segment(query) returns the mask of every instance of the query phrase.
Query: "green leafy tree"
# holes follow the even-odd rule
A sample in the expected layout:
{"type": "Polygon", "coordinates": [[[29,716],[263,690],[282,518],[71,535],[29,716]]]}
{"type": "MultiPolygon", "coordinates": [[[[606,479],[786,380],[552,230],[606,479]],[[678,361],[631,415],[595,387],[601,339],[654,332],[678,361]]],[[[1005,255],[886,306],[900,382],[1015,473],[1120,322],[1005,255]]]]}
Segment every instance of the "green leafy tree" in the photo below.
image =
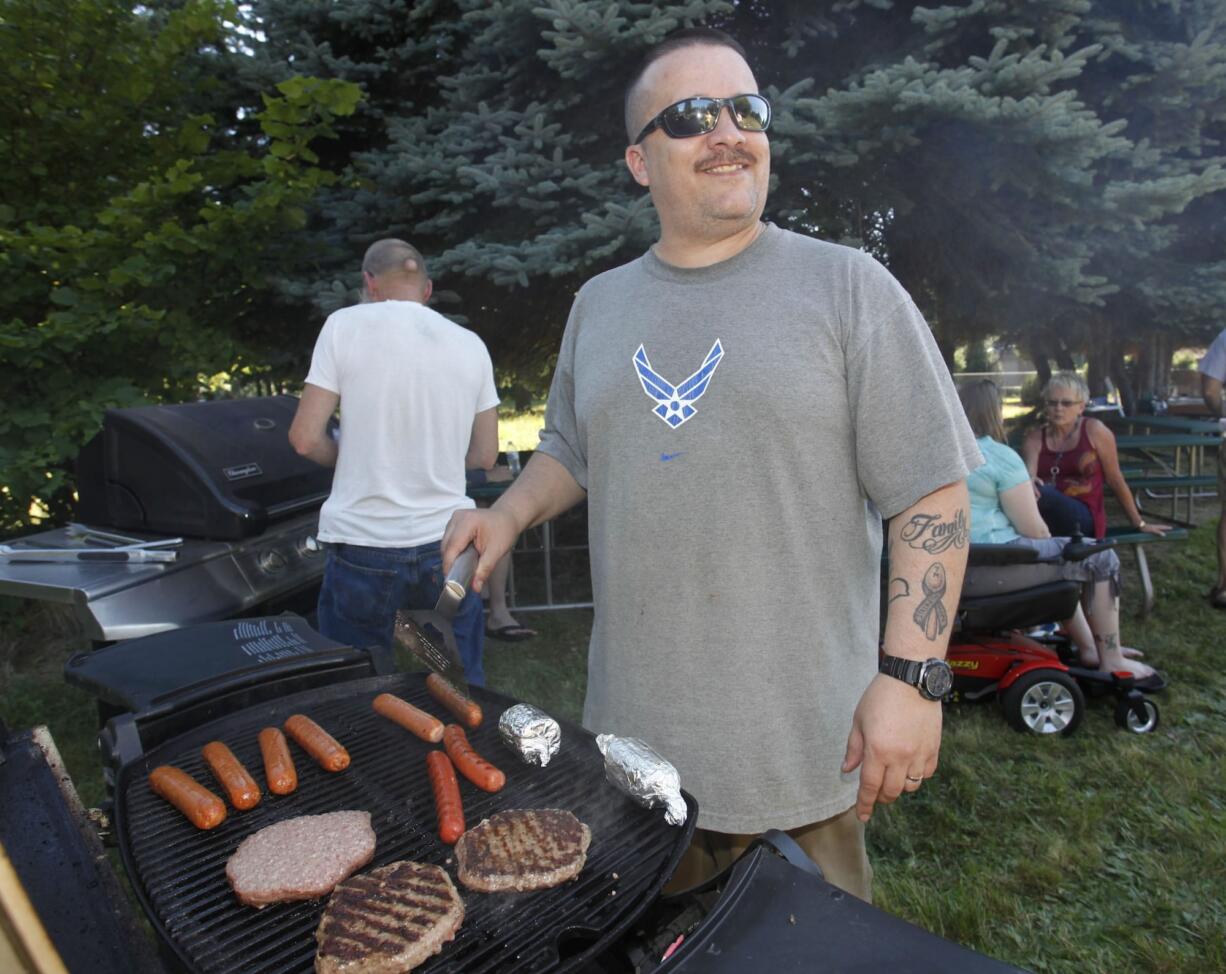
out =
{"type": "Polygon", "coordinates": [[[216,115],[189,111],[203,101],[201,59],[224,57],[234,6],[214,0],[193,0],[159,8],[98,1],[4,3],[0,34],[0,66],[10,96],[1,102],[0,146],[7,161],[0,178],[0,362],[7,380],[0,420],[0,532],[27,528],[30,510],[62,519],[72,508],[70,460],[98,428],[105,408],[197,397],[209,375],[260,368],[265,357],[254,336],[263,293],[273,273],[304,258],[305,203],[334,178],[319,166],[311,144],[330,133],[332,119],[351,113],[361,93],[353,84],[288,77],[251,117],[260,132],[258,146],[236,147],[216,115]]]}

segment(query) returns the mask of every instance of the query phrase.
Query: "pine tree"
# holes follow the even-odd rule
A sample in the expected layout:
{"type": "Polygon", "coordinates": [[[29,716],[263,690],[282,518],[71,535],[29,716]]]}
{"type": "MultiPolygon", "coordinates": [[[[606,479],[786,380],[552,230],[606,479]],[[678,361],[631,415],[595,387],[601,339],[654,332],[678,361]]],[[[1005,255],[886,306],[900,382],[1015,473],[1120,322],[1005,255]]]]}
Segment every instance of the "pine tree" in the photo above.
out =
{"type": "Polygon", "coordinates": [[[288,297],[313,301],[316,315],[354,298],[356,257],[365,243],[389,233],[409,237],[428,255],[446,310],[481,332],[505,372],[542,385],[574,291],[588,276],[641,254],[659,229],[649,200],[623,167],[622,84],[644,50],[676,27],[700,22],[727,28],[747,46],[760,83],[776,102],[769,218],[793,229],[864,247],[885,261],[916,298],[945,350],[992,333],[1013,337],[1046,362],[1089,347],[1098,373],[1124,378],[1118,361],[1122,338],[1146,334],[1203,335],[1221,301],[1223,73],[1226,68],[1226,0],[1173,3],[1101,0],[980,0],[936,6],[879,0],[648,4],[602,0],[435,0],[431,2],[260,0],[250,9],[266,36],[249,69],[260,85],[297,71],[358,81],[367,95],[331,159],[346,175],[314,214],[319,254],[315,267],[286,274],[288,297]]]}

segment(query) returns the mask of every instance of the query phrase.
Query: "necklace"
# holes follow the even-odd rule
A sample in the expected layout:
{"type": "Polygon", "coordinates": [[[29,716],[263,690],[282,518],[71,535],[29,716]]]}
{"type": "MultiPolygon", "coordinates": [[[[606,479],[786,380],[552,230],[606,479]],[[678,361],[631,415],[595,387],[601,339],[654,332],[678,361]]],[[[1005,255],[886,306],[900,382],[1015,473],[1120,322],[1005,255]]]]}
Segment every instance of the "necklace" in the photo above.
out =
{"type": "MultiPolygon", "coordinates": [[[[1081,418],[1077,418],[1070,434],[1075,437],[1071,446],[1067,446],[1058,452],[1050,469],[1052,483],[1054,484],[1061,472],[1061,464],[1063,457],[1068,450],[1076,446],[1079,441],[1078,435],[1081,422],[1081,418]]],[[[1061,438],[1067,443],[1068,436],[1061,438]]]]}

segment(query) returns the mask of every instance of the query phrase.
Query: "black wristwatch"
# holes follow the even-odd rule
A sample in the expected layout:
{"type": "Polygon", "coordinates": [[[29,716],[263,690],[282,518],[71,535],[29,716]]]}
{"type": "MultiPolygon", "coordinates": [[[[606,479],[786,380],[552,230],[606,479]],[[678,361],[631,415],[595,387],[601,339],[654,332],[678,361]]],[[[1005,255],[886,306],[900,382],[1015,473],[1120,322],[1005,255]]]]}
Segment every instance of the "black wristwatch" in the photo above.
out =
{"type": "Polygon", "coordinates": [[[883,655],[879,665],[879,671],[916,687],[921,696],[929,700],[940,700],[952,689],[952,672],[948,664],[942,659],[930,658],[922,662],[888,655],[883,655]]]}

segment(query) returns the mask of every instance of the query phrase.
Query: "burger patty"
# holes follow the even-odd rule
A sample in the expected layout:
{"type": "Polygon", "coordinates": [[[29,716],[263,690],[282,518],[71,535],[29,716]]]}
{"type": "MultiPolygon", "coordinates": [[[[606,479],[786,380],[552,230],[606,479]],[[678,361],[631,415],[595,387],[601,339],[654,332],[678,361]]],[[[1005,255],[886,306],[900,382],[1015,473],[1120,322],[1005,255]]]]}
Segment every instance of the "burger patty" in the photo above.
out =
{"type": "Polygon", "coordinates": [[[376,843],[370,813],[365,811],[342,811],[287,819],[262,829],[245,838],[226,864],[226,876],[241,902],[250,906],[261,907],[274,903],[318,898],[327,894],[340,882],[372,859],[376,843]]]}
{"type": "Polygon", "coordinates": [[[465,887],[482,892],[506,892],[535,890],[553,887],[577,876],[583,867],[591,837],[591,830],[568,811],[556,809],[500,811],[463,834],[455,846],[459,880],[465,887]]]}
{"type": "Polygon", "coordinates": [[[315,963],[316,974],[392,974],[413,969],[440,951],[445,943],[453,939],[464,918],[464,905],[448,874],[438,866],[401,860],[344,881],[333,890],[315,937],[319,945],[315,963]]]}

